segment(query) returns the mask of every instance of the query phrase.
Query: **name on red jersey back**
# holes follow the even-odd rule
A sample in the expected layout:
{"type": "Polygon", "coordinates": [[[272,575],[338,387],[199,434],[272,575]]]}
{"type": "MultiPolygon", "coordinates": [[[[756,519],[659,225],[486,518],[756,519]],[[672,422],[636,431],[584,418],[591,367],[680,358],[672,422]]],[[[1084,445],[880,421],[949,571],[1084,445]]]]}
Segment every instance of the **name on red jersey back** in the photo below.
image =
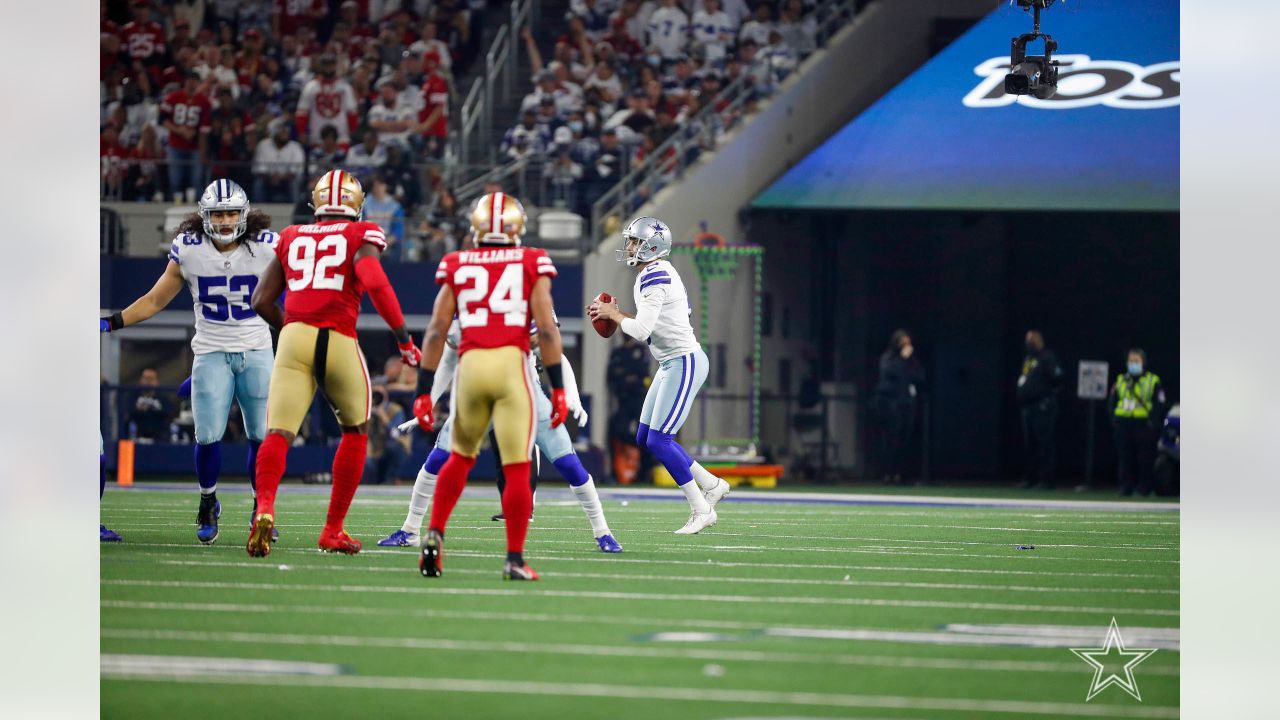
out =
{"type": "Polygon", "coordinates": [[[529,302],[534,285],[540,277],[554,278],[558,272],[544,250],[537,248],[511,247],[483,247],[474,250],[458,251],[446,255],[439,265],[436,274],[437,284],[450,286],[455,295],[461,332],[460,355],[473,348],[491,348],[514,346],[527,353],[530,349],[529,334],[531,317],[529,302]]]}
{"type": "Polygon", "coordinates": [[[361,298],[365,290],[355,274],[354,263],[356,252],[365,244],[373,245],[381,251],[386,247],[384,231],[375,223],[365,221],[327,220],[313,224],[288,226],[282,232],[275,251],[284,271],[287,292],[285,296],[285,323],[302,322],[319,328],[330,328],[355,338],[361,298]]]}

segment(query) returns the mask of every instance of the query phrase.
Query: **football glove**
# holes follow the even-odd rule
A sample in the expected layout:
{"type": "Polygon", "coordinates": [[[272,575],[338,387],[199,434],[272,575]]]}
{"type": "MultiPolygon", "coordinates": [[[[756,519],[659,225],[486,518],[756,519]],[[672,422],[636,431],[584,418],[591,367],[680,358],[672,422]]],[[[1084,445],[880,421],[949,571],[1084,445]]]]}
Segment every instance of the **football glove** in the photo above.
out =
{"type": "Polygon", "coordinates": [[[433,402],[429,394],[418,395],[413,404],[413,413],[417,421],[420,428],[426,432],[432,432],[434,429],[433,402]]]}
{"type": "Polygon", "coordinates": [[[566,394],[564,388],[556,388],[552,390],[551,396],[552,412],[550,420],[550,427],[554,428],[558,427],[564,423],[569,414],[567,406],[566,394]]]}
{"type": "Polygon", "coordinates": [[[413,342],[411,338],[408,342],[398,344],[398,348],[404,363],[415,368],[420,366],[422,357],[422,352],[413,342]]]}

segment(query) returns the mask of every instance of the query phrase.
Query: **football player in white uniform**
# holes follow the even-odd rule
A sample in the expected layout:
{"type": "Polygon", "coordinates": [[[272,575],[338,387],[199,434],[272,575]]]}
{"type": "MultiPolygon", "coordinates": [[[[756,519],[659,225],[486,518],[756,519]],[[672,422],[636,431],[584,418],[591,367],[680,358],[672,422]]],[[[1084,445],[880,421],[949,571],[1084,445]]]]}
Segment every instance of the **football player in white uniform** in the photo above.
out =
{"type": "MultiPolygon", "coordinates": [[[[622,553],[622,548],[611,533],[593,480],[574,451],[566,428],[562,425],[552,428],[550,424],[551,404],[544,392],[535,392],[536,428],[535,445],[568,481],[591,525],[593,534],[601,551],[608,553],[622,553]]],[[[433,496],[437,477],[450,452],[452,415],[438,432],[436,444],[421,468],[414,486],[408,515],[401,528],[378,542],[380,546],[418,546],[422,523],[433,496]]],[[[456,318],[448,330],[445,350],[434,377],[430,394],[434,405],[452,384],[455,377],[461,332],[456,318]]],[[[568,409],[581,428],[586,424],[588,417],[581,404],[573,371],[567,360],[562,357],[561,365],[563,369],[568,409]]],[[[531,385],[541,387],[538,381],[540,360],[535,326],[531,331],[532,350],[526,369],[531,385]]],[[[499,478],[499,491],[503,487],[499,478]]]]}
{"type": "Polygon", "coordinates": [[[650,450],[670,473],[687,497],[691,510],[689,520],[675,534],[694,534],[717,523],[716,505],[730,492],[728,483],[712,474],[691,458],[674,437],[690,414],[694,399],[708,375],[709,362],[692,329],[689,319],[691,312],[688,295],[676,269],[666,258],[670,254],[672,243],[671,229],[658,219],[646,216],[633,220],[622,232],[624,249],[616,251],[618,261],[639,269],[633,292],[637,312],[634,317],[621,312],[615,301],[608,304],[593,302],[587,309],[591,319],[604,318],[617,322],[623,332],[639,341],[647,342],[659,366],[643,402],[636,444],[650,450]]]}
{"type": "Polygon", "coordinates": [[[191,376],[192,402],[196,435],[195,462],[201,496],[197,519],[197,540],[208,545],[217,539],[220,506],[215,493],[221,466],[221,444],[233,398],[238,402],[249,441],[248,470],[252,484],[257,450],[266,430],[266,401],[273,359],[272,341],[268,325],[252,308],[249,301],[260,277],[273,257],[278,235],[268,229],[270,218],[260,210],[252,210],[246,192],[236,183],[222,178],[208,185],[198,203],[198,211],[184,220],[170,246],[168,266],[150,291],[123,310],[100,320],[100,332],[110,332],[143,322],[165,308],[185,285],[192,292],[196,331],[191,343],[195,356],[191,376]]]}

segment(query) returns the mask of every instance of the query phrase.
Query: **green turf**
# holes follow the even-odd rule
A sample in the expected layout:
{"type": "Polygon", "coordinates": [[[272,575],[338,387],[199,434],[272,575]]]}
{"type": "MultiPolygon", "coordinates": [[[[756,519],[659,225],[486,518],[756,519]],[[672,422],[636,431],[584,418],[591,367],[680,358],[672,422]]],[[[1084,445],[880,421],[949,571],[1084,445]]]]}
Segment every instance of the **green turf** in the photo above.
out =
{"type": "Polygon", "coordinates": [[[460,504],[449,529],[445,577],[429,581],[417,575],[415,550],[375,548],[373,543],[403,521],[405,499],[384,495],[358,497],[346,525],[367,547],[356,558],[321,554],[313,549],[328,500],[285,486],[277,508],[282,540],[268,559],[249,559],[243,549],[249,505],[247,494],[223,491],[222,537],[210,548],[195,543],[193,493],[109,490],[103,500],[102,521],[125,536],[125,543],[101,547],[103,656],[171,656],[337,663],[340,677],[248,674],[171,677],[153,671],[127,676],[107,671],[102,682],[102,717],[126,718],[227,717],[621,718],[847,717],[1175,717],[1178,703],[1178,652],[1161,649],[1134,671],[1142,703],[1112,686],[1085,703],[1093,671],[1064,647],[1039,648],[780,636],[768,629],[938,631],[949,623],[1078,626],[1097,629],[1085,646],[1099,646],[1112,617],[1124,628],[1178,628],[1178,513],[909,506],[846,506],[725,502],[718,526],[691,538],[671,534],[685,519],[683,503],[606,499],[606,513],[626,553],[609,557],[597,551],[581,511],[571,497],[542,492],[526,555],[544,578],[528,585],[500,581],[503,525],[489,521],[492,488],[480,486],[460,504]],[[715,633],[679,641],[653,639],[662,633],[715,633]]]}

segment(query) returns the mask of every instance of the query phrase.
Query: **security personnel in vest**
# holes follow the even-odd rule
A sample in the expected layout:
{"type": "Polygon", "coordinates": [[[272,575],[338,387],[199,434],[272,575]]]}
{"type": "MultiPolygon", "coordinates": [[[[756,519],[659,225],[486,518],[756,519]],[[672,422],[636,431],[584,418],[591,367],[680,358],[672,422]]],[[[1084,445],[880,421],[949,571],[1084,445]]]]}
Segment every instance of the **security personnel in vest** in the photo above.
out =
{"type": "Polygon", "coordinates": [[[1128,351],[1126,372],[1118,376],[1108,398],[1108,405],[1112,416],[1118,460],[1117,477],[1121,496],[1152,494],[1152,475],[1159,428],[1163,420],[1166,402],[1165,393],[1159,377],[1146,369],[1146,355],[1142,349],[1135,348],[1128,351]]]}
{"type": "Polygon", "coordinates": [[[1054,353],[1046,348],[1040,331],[1030,329],[1025,336],[1026,354],[1017,383],[1017,396],[1026,446],[1026,462],[1027,478],[1021,487],[1046,489],[1054,486],[1056,459],[1056,426],[1059,407],[1057,398],[1063,383],[1063,371],[1054,353]]]}

